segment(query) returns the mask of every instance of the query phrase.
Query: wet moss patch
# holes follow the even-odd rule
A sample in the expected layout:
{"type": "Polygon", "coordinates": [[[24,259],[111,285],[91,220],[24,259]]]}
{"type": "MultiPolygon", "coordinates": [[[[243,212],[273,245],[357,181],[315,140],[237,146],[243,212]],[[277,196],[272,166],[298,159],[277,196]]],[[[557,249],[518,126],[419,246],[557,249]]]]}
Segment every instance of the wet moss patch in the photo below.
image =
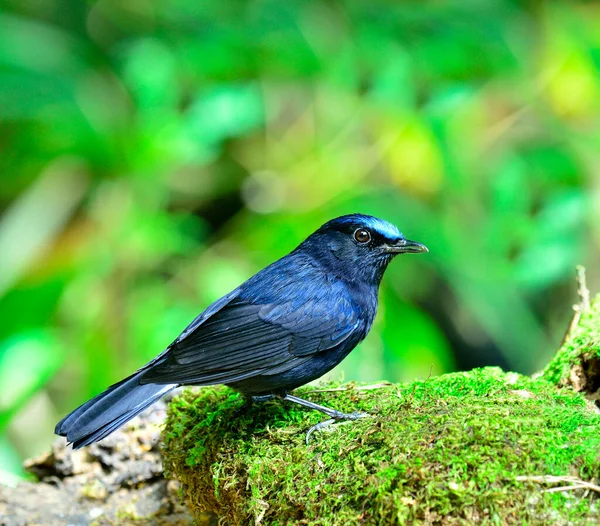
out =
{"type": "Polygon", "coordinates": [[[563,488],[556,492],[545,491],[562,483],[547,484],[531,477],[568,476],[594,483],[600,478],[600,416],[595,406],[573,390],[558,388],[544,378],[533,379],[493,368],[486,368],[419,381],[367,390],[351,385],[325,393],[308,387],[295,391],[299,396],[348,412],[360,409],[373,417],[337,425],[325,432],[314,434],[308,447],[304,444],[305,431],[323,418],[321,414],[275,400],[251,409],[246,415],[236,416],[235,411],[243,404],[239,394],[225,387],[188,390],[172,402],[164,434],[165,468],[182,481],[187,503],[199,519],[210,512],[232,524],[399,524],[417,521],[422,523],[555,524],[597,524],[600,520],[599,495],[588,489],[563,488]]]}

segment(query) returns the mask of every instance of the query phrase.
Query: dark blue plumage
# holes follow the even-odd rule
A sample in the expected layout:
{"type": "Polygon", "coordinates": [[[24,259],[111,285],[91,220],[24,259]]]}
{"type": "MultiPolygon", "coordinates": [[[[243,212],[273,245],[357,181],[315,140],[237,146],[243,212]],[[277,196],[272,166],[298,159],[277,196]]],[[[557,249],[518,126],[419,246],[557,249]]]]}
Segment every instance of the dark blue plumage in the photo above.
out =
{"type": "Polygon", "coordinates": [[[180,385],[226,384],[249,397],[277,396],[324,412],[334,419],[355,418],[361,415],[348,415],[290,396],[287,392],[321,376],[334,367],[366,336],[376,315],[379,283],[388,264],[398,253],[421,252],[428,250],[422,245],[408,240],[391,224],[371,216],[353,214],[334,219],[320,228],[289,254],[262,270],[233,291],[214,303],[195,319],[165,351],[137,372],[76,409],[56,425],[56,432],[78,448],[104,438],[170,390],[180,385]]]}

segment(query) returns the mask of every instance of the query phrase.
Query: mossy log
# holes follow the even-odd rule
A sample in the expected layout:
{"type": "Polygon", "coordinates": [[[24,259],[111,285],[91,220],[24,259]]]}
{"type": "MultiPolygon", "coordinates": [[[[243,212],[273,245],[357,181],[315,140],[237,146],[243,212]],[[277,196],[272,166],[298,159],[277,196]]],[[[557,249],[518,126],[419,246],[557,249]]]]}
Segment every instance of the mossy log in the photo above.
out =
{"type": "MultiPolygon", "coordinates": [[[[314,435],[307,447],[304,433],[323,418],[320,414],[276,401],[259,406],[240,416],[234,414],[243,403],[238,393],[223,387],[187,391],[173,400],[164,432],[164,466],[182,482],[187,504],[201,524],[218,517],[228,524],[326,524],[337,525],[374,524],[600,524],[600,415],[595,403],[573,389],[573,368],[600,355],[600,300],[593,307],[584,314],[564,346],[542,375],[532,378],[491,368],[451,374],[406,384],[365,387],[354,385],[329,385],[324,389],[302,388],[298,395],[343,411],[363,411],[373,416],[358,421],[341,423],[314,435]]],[[[587,379],[588,387],[596,380],[587,379]]]]}

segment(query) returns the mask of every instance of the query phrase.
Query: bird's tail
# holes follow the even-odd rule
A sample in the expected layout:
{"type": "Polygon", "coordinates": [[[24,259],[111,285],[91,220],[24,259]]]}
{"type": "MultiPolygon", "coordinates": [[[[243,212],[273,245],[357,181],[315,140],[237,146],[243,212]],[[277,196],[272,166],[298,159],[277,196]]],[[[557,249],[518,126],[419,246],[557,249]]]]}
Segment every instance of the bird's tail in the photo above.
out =
{"type": "Polygon", "coordinates": [[[113,385],[103,392],[71,412],[56,425],[55,433],[66,438],[68,442],[73,444],[73,449],[77,449],[98,441],[110,434],[156,401],[165,394],[177,386],[173,384],[164,385],[152,384],[140,384],[141,377],[145,371],[141,370],[113,385]]]}

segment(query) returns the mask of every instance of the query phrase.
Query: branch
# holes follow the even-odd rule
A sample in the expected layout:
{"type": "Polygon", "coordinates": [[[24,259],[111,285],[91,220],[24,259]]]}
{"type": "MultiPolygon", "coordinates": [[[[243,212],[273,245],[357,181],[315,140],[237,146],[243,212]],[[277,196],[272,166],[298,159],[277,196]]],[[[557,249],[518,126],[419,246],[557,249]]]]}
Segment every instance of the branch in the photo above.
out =
{"type": "Polygon", "coordinates": [[[564,483],[571,484],[568,486],[563,486],[546,490],[546,492],[551,492],[566,491],[584,488],[600,493],[600,486],[586,481],[581,480],[575,477],[567,476],[556,476],[547,475],[543,476],[517,476],[516,481],[526,481],[543,483],[547,484],[564,483]]]}

